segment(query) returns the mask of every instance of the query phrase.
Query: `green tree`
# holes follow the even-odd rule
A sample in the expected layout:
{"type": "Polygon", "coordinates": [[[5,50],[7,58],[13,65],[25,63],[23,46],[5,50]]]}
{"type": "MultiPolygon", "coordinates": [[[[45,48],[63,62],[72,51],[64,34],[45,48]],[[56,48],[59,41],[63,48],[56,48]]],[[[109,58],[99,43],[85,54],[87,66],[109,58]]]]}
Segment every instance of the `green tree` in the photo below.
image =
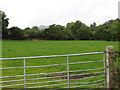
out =
{"type": "Polygon", "coordinates": [[[113,21],[109,28],[109,30],[111,34],[111,40],[114,41],[118,40],[118,32],[120,23],[118,19],[117,19],[113,21]]]}
{"type": "Polygon", "coordinates": [[[94,21],[94,23],[90,25],[90,29],[93,31],[95,31],[97,26],[95,25],[97,25],[94,21]]]}
{"type": "Polygon", "coordinates": [[[90,38],[91,33],[89,29],[89,27],[87,27],[87,26],[83,24],[81,27],[76,30],[76,38],[79,40],[89,40],[90,38]]]}
{"type": "Polygon", "coordinates": [[[38,39],[39,37],[39,33],[40,31],[38,27],[36,26],[31,27],[33,28],[25,28],[24,31],[24,35],[26,39],[38,39]]]}
{"type": "Polygon", "coordinates": [[[54,40],[62,40],[64,37],[63,33],[64,35],[64,26],[53,24],[54,25],[50,25],[49,28],[48,28],[44,30],[44,35],[46,36],[43,36],[47,39],[54,40]]]}
{"type": "Polygon", "coordinates": [[[24,39],[24,35],[23,30],[18,27],[11,27],[9,30],[10,38],[13,40],[19,40],[24,39]]]}
{"type": "Polygon", "coordinates": [[[94,35],[97,29],[97,25],[94,21],[94,23],[90,25],[90,30],[91,32],[90,37],[90,41],[91,39],[94,40],[95,39],[94,35]]]}
{"type": "Polygon", "coordinates": [[[38,27],[37,26],[33,26],[31,29],[31,38],[35,39],[39,38],[39,31],[40,31],[38,27]]]}
{"type": "Polygon", "coordinates": [[[82,25],[83,24],[79,21],[76,21],[71,28],[73,35],[74,35],[74,39],[78,39],[77,40],[79,39],[78,34],[78,29],[79,31],[82,25]]]}
{"type": "Polygon", "coordinates": [[[6,15],[3,11],[0,11],[0,27],[2,30],[0,30],[1,31],[2,31],[2,38],[4,39],[8,39],[9,37],[8,33],[8,29],[7,28],[9,23],[8,20],[9,20],[6,15]]]}
{"type": "Polygon", "coordinates": [[[74,40],[75,39],[73,31],[74,22],[70,22],[72,23],[67,23],[65,30],[64,28],[65,35],[65,39],[68,40],[74,40]]]}
{"type": "Polygon", "coordinates": [[[90,39],[90,31],[88,26],[87,26],[83,23],[79,21],[77,21],[74,23],[75,22],[68,23],[65,30],[66,30],[68,35],[67,34],[67,38],[73,39],[76,40],[86,40],[90,39]]]}
{"type": "Polygon", "coordinates": [[[97,27],[97,28],[96,32],[95,30],[93,34],[94,34],[93,38],[96,40],[104,40],[103,36],[104,38],[104,32],[105,28],[104,25],[100,25],[97,27]]]}

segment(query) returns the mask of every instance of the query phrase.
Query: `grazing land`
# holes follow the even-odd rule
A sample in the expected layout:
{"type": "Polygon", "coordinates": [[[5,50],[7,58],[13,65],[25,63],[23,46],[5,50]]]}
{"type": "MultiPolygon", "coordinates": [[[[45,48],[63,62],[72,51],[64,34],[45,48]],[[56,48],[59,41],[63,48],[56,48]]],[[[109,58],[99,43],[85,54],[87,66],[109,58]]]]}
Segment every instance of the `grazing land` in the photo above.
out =
{"type": "Polygon", "coordinates": [[[3,46],[2,53],[3,58],[20,57],[38,56],[52,55],[69,54],[79,53],[96,52],[101,52],[106,49],[104,48],[109,45],[113,45],[117,50],[118,44],[117,42],[109,41],[29,41],[31,40],[27,41],[28,40],[23,41],[17,40],[19,41],[15,40],[16,41],[8,40],[4,40],[2,43],[3,46]]]}
{"type": "MultiPolygon", "coordinates": [[[[3,56],[1,57],[6,58],[21,57],[38,56],[57,55],[72,54],[85,53],[96,52],[100,52],[104,51],[106,46],[110,45],[114,46],[117,51],[118,46],[117,42],[109,41],[34,41],[26,40],[22,41],[7,40],[3,40],[2,45],[3,45],[2,50],[3,48],[2,54],[3,56]]],[[[45,65],[58,64],[62,64],[67,62],[66,59],[66,57],[58,57],[56,58],[51,58],[33,59],[28,59],[26,60],[27,66],[38,66],[45,65]]],[[[27,70],[27,74],[34,74],[45,73],[58,72],[65,71],[67,70],[67,66],[65,65],[61,66],[57,66],[38,68],[28,68],[27,70]]],[[[90,61],[99,60],[103,60],[103,55],[88,55],[84,56],[73,56],[69,58],[70,62],[70,63],[77,62],[90,61]]],[[[71,71],[76,70],[83,70],[88,69],[101,68],[104,66],[103,62],[98,62],[100,63],[92,63],[84,64],[70,65],[70,69],[71,71]]],[[[10,60],[8,61],[3,61],[2,64],[3,67],[22,67],[23,65],[23,60],[10,60]]],[[[23,69],[13,69],[11,70],[3,70],[3,76],[23,75],[23,69]]],[[[75,81],[71,81],[71,83],[84,82],[92,81],[102,79],[100,78],[96,78],[94,79],[89,79],[80,81],[80,80],[75,81]]],[[[15,78],[6,78],[2,81],[8,80],[12,80],[23,79],[23,77],[17,77],[15,78]]],[[[27,81],[27,83],[36,82],[43,82],[47,80],[30,80],[32,81],[27,81]]],[[[31,76],[27,78],[35,78],[48,77],[52,75],[47,75],[49,76],[31,76]]],[[[56,84],[67,83],[67,81],[64,81],[60,82],[54,82],[51,84],[56,84]]],[[[98,70],[97,71],[79,72],[76,73],[88,73],[101,71],[103,70],[98,70]]],[[[36,86],[48,85],[52,83],[43,84],[37,84],[36,86]]],[[[19,84],[23,83],[23,81],[19,82],[13,82],[12,84],[19,84]]],[[[22,88],[25,86],[16,86],[16,88],[22,88]]],[[[12,83],[6,83],[2,85],[12,85],[10,84],[12,83]]],[[[34,84],[32,85],[26,85],[29,87],[35,86],[34,84]]],[[[54,88],[58,88],[61,86],[57,86],[54,88]]],[[[70,77],[73,78],[80,78],[78,77],[70,77]]],[[[49,79],[51,80],[55,80],[57,79],[49,79]]],[[[58,80],[62,78],[58,78],[57,80],[58,80]]],[[[56,75],[59,76],[60,74],[56,75]]],[[[62,86],[65,87],[67,86],[62,86]]],[[[72,72],[71,74],[73,74],[72,72]]],[[[53,74],[52,76],[54,76],[53,74]]],[[[48,79],[47,81],[49,81],[48,79]]],[[[12,88],[11,86],[10,88],[12,88]]]]}

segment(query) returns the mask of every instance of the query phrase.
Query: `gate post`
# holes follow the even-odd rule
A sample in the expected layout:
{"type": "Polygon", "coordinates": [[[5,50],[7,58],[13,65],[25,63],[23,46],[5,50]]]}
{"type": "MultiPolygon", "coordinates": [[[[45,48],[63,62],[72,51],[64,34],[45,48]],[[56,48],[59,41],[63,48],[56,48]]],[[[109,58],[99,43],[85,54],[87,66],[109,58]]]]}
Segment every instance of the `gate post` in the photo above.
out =
{"type": "Polygon", "coordinates": [[[112,46],[107,46],[106,49],[106,88],[112,88],[112,84],[113,80],[112,81],[113,76],[112,78],[113,74],[111,70],[111,68],[114,68],[113,63],[113,59],[112,58],[114,55],[114,47],[112,46]]]}

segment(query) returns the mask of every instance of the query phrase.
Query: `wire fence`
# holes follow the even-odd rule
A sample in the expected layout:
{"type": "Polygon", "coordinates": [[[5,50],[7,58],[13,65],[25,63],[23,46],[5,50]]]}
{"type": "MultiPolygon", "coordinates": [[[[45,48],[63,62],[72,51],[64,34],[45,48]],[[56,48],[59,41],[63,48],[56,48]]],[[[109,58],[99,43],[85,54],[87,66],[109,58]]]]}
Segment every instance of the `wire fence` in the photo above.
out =
{"type": "Polygon", "coordinates": [[[0,68],[2,70],[9,70],[20,69],[22,68],[24,73],[23,75],[8,76],[4,76],[0,77],[0,79],[7,79],[0,81],[1,85],[2,84],[1,88],[9,88],[17,86],[24,86],[24,88],[47,88],[51,87],[53,88],[57,86],[60,86],[62,88],[73,88],[95,86],[100,86],[105,87],[106,84],[105,79],[105,65],[101,68],[88,69],[82,70],[70,70],[70,65],[85,64],[92,63],[96,63],[103,62],[104,64],[105,60],[103,56],[103,60],[96,60],[92,61],[78,62],[70,63],[70,57],[73,56],[93,55],[98,54],[103,54],[104,57],[104,52],[94,52],[92,53],[87,53],[77,54],[59,55],[44,56],[30,57],[11,58],[4,58],[0,59],[1,61],[10,60],[23,60],[24,62],[23,67],[9,67],[0,68]],[[54,58],[57,57],[66,57],[66,63],[58,64],[47,65],[33,66],[28,66],[26,65],[27,63],[26,59],[30,59],[45,58],[54,58]],[[67,67],[66,71],[54,72],[47,73],[31,74],[27,74],[27,69],[30,68],[37,68],[48,67],[52,67],[55,66],[65,66],[67,67]],[[71,81],[75,81],[86,80],[89,79],[94,79],[94,81],[84,82],[72,82],[71,84],[71,81]],[[22,77],[24,79],[14,80],[6,80],[9,78],[13,79],[14,78],[18,78],[22,77]],[[31,87],[31,85],[35,85],[37,84],[41,84],[41,86],[35,86],[31,87]],[[92,71],[94,72],[84,73],[79,73],[81,72],[85,72],[88,71],[92,71]],[[40,81],[33,82],[33,80],[42,80],[40,81]],[[41,76],[43,76],[39,78],[37,77],[35,79],[35,76],[41,76]],[[16,82],[24,82],[20,84],[19,84],[16,82]],[[98,80],[95,79],[95,77],[96,78],[101,78],[98,80]],[[57,84],[53,84],[57,82],[61,82],[57,84]],[[9,83],[14,83],[11,85],[7,84],[9,83]],[[27,78],[31,76],[34,76],[31,78],[27,78]],[[98,70],[102,70],[100,71],[98,73],[98,70]],[[45,84],[50,83],[47,85],[45,84]],[[28,82],[29,81],[30,81],[32,82],[28,82]],[[45,81],[46,80],[48,81],[45,81]]]}

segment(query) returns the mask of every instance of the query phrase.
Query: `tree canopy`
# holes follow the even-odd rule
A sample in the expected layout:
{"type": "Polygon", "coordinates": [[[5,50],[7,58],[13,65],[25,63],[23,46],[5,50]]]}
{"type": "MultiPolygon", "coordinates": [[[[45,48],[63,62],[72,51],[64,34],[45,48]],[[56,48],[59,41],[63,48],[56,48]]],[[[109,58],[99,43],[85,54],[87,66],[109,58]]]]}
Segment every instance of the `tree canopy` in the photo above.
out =
{"type": "MultiPolygon", "coordinates": [[[[8,31],[7,31],[7,28],[9,23],[8,21],[9,19],[6,17],[6,14],[3,11],[0,11],[0,29],[2,29],[2,36],[4,39],[8,39],[9,38],[8,31]]],[[[0,30],[1,31],[1,30],[0,30]]]]}
{"type": "Polygon", "coordinates": [[[102,40],[111,41],[115,41],[119,40],[120,21],[119,19],[112,20],[106,21],[106,22],[102,24],[97,26],[97,24],[95,22],[89,26],[88,26],[85,24],[78,20],[74,22],[70,22],[65,25],[67,26],[58,25],[54,24],[49,26],[48,28],[41,30],[36,26],[34,26],[31,28],[28,27],[24,29],[18,28],[20,27],[15,27],[7,28],[9,23],[8,20],[9,20],[3,11],[0,11],[0,20],[1,26],[0,26],[2,30],[2,38],[5,39],[19,40],[32,39],[37,39],[54,40],[102,40]]]}

